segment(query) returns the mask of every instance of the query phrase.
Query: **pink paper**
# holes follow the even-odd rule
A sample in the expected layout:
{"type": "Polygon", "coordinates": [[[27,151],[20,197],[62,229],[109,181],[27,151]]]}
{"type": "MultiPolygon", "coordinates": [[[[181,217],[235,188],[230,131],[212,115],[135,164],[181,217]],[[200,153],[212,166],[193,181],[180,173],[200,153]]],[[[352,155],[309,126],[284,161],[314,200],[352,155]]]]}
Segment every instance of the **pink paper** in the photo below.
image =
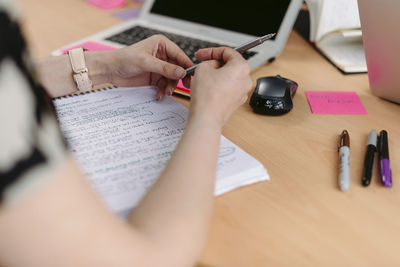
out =
{"type": "Polygon", "coordinates": [[[116,8],[122,6],[126,3],[126,0],[87,0],[88,3],[102,9],[109,9],[116,8]]]}
{"type": "Polygon", "coordinates": [[[110,50],[115,49],[115,48],[110,46],[95,42],[91,41],[89,41],[70,47],[67,48],[61,51],[65,54],[70,50],[76,48],[81,47],[90,51],[110,50]]]}
{"type": "Polygon", "coordinates": [[[317,114],[366,114],[366,111],[363,105],[356,92],[343,92],[321,91],[305,91],[312,113],[317,114]]]}
{"type": "Polygon", "coordinates": [[[176,88],[178,88],[184,91],[190,92],[190,89],[186,88],[183,84],[182,80],[179,80],[176,88]]]}

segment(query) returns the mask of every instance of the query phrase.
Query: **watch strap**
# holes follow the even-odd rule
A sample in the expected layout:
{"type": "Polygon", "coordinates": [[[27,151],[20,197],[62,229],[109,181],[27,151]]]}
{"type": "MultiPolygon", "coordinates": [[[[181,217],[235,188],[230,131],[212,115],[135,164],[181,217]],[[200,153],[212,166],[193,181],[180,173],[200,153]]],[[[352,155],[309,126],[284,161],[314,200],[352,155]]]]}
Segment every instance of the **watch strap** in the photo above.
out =
{"type": "Polygon", "coordinates": [[[83,91],[88,91],[92,89],[93,85],[91,80],[90,80],[88,72],[88,67],[87,69],[83,51],[83,49],[81,48],[74,48],[76,49],[69,50],[68,53],[71,65],[73,72],[73,78],[76,83],[79,90],[85,92],[83,91]]]}

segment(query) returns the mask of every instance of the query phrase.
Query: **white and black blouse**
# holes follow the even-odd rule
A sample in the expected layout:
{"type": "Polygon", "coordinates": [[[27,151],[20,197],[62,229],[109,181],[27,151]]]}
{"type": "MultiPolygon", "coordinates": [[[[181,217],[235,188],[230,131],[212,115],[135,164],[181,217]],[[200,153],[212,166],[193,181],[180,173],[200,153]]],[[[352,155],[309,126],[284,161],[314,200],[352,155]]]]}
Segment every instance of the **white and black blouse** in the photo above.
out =
{"type": "Polygon", "coordinates": [[[44,89],[35,79],[33,69],[30,63],[24,39],[21,33],[18,21],[18,15],[11,1],[4,0],[0,2],[0,190],[1,206],[9,201],[13,201],[45,180],[50,179],[54,170],[59,167],[66,154],[66,146],[58,127],[49,98],[44,89]]]}

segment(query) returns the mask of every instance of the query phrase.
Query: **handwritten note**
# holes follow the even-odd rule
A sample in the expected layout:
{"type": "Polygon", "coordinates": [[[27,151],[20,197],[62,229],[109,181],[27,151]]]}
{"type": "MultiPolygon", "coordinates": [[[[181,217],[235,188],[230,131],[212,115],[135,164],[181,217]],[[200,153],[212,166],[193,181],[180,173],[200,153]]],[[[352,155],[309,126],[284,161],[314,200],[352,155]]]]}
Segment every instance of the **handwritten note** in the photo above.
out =
{"type": "MultiPolygon", "coordinates": [[[[161,101],[156,100],[156,88],[150,87],[105,89],[87,94],[83,94],[71,97],[55,99],[54,102],[61,129],[71,149],[81,166],[82,170],[93,186],[112,210],[122,216],[127,215],[131,209],[135,206],[155,182],[175,149],[185,128],[188,110],[172,97],[166,97],[161,101]]],[[[241,186],[270,179],[262,164],[221,135],[221,144],[217,172],[215,194],[221,194],[241,186]]]]}
{"type": "Polygon", "coordinates": [[[321,91],[307,91],[306,94],[312,113],[317,114],[366,114],[366,111],[363,105],[356,92],[343,92],[321,91]]]}

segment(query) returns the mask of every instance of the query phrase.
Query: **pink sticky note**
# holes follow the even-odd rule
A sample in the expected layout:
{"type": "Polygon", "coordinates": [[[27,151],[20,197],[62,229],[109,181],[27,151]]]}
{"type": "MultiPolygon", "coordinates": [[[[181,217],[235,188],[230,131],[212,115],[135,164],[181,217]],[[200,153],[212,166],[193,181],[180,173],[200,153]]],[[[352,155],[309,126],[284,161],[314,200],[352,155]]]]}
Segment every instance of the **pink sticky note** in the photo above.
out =
{"type": "Polygon", "coordinates": [[[126,3],[126,0],[87,0],[88,3],[102,9],[109,9],[116,8],[122,6],[126,3]]]}
{"type": "Polygon", "coordinates": [[[183,84],[182,80],[179,80],[177,86],[177,88],[187,92],[190,92],[190,89],[185,87],[183,84]]]}
{"type": "Polygon", "coordinates": [[[90,51],[110,50],[115,49],[116,48],[107,45],[91,41],[89,41],[73,46],[69,47],[63,50],[62,49],[62,53],[66,54],[69,50],[80,47],[84,48],[90,51]]]}
{"type": "Polygon", "coordinates": [[[343,92],[321,91],[305,91],[312,113],[317,114],[366,114],[366,111],[363,105],[356,92],[343,92]]]}

